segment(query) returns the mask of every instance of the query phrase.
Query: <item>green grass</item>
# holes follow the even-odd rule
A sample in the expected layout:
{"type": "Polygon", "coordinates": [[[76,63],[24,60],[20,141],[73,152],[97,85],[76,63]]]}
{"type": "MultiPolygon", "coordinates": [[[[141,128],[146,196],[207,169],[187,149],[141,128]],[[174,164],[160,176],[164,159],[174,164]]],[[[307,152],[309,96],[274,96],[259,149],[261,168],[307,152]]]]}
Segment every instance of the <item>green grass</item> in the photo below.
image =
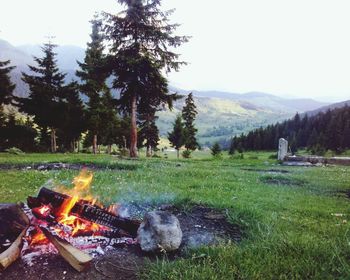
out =
{"type": "MultiPolygon", "coordinates": [[[[149,264],[140,277],[147,279],[350,279],[350,231],[349,218],[350,200],[336,193],[340,190],[350,190],[350,167],[339,166],[333,167],[288,167],[278,166],[276,162],[268,157],[273,153],[246,153],[244,159],[232,159],[225,155],[222,160],[212,160],[208,154],[203,152],[189,160],[161,159],[120,160],[106,155],[99,156],[87,155],[36,155],[14,156],[0,154],[0,163],[30,163],[43,161],[88,162],[106,166],[114,164],[135,166],[133,170],[128,169],[116,170],[99,170],[95,172],[92,192],[107,204],[118,201],[136,201],[152,203],[174,203],[179,205],[199,203],[222,209],[227,209],[230,221],[239,224],[244,232],[244,238],[240,244],[229,243],[214,247],[206,247],[189,251],[185,258],[171,262],[164,260],[149,264]],[[286,170],[290,173],[262,172],[270,169],[286,170]],[[191,257],[202,253],[207,254],[205,258],[196,259],[191,257]],[[335,213],[345,214],[341,217],[335,216],[335,213]]],[[[51,178],[69,185],[77,171],[0,171],[0,202],[24,201],[28,195],[33,195],[46,180],[51,178]]]]}

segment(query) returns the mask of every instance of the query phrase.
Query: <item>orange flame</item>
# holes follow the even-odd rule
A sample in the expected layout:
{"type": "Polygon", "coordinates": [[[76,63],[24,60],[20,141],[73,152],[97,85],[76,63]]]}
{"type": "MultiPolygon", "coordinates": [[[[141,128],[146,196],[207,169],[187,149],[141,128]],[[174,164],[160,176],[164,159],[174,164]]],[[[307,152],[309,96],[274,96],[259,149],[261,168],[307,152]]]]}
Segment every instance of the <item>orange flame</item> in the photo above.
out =
{"type": "Polygon", "coordinates": [[[33,236],[32,237],[30,243],[30,245],[33,245],[44,244],[48,242],[48,240],[45,235],[41,231],[37,231],[37,233],[33,236]]]}
{"type": "Polygon", "coordinates": [[[68,191],[63,191],[68,194],[72,196],[69,199],[65,200],[58,211],[58,222],[71,227],[73,236],[80,231],[92,231],[94,232],[102,228],[102,227],[97,224],[88,221],[84,221],[73,215],[69,215],[71,211],[79,199],[89,200],[93,205],[96,203],[96,199],[92,201],[92,197],[89,193],[91,183],[93,178],[93,174],[85,169],[83,169],[77,177],[75,177],[73,181],[74,187],[73,189],[68,191]]]}

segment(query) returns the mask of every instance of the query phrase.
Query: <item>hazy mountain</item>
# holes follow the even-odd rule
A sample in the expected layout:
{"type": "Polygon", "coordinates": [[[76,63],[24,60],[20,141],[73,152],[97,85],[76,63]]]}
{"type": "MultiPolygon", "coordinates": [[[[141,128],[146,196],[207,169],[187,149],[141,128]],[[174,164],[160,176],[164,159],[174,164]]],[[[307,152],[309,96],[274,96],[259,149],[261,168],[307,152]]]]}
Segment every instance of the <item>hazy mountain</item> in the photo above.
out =
{"type": "MultiPolygon", "coordinates": [[[[171,92],[172,90],[184,95],[193,92],[198,110],[198,115],[196,123],[201,143],[211,142],[218,139],[231,137],[233,135],[243,133],[253,129],[283,120],[292,116],[297,112],[301,113],[307,111],[314,110],[328,104],[309,99],[289,99],[276,96],[267,93],[255,92],[251,92],[242,94],[218,91],[199,91],[195,90],[191,91],[170,87],[171,92]]],[[[0,60],[6,60],[10,59],[12,63],[17,68],[11,73],[13,82],[17,84],[15,94],[22,97],[28,95],[28,88],[25,83],[21,80],[21,71],[28,71],[28,64],[33,64],[33,56],[41,57],[42,53],[40,47],[35,45],[23,45],[16,48],[4,40],[0,40],[0,60]]],[[[82,61],[84,58],[85,50],[79,47],[73,46],[59,46],[56,48],[58,64],[62,72],[67,73],[66,80],[68,82],[75,78],[74,73],[78,66],[76,60],[82,61]]],[[[159,117],[158,124],[160,129],[160,133],[165,137],[172,126],[176,114],[180,112],[184,103],[184,98],[174,103],[174,111],[164,110],[158,113],[159,117]]]]}
{"type": "Polygon", "coordinates": [[[346,101],[334,103],[318,108],[318,109],[305,112],[304,114],[307,114],[309,116],[313,116],[321,112],[325,112],[329,110],[332,110],[337,108],[341,108],[346,106],[350,106],[350,100],[348,100],[346,101]]]}
{"type": "MultiPolygon", "coordinates": [[[[78,67],[77,60],[79,61],[83,61],[85,56],[85,49],[84,49],[80,47],[68,45],[65,45],[61,46],[56,46],[58,47],[54,49],[57,54],[58,65],[62,71],[69,70],[76,70],[78,67]]],[[[41,57],[42,55],[41,46],[35,45],[21,45],[16,48],[27,54],[31,56],[41,57]]]]}

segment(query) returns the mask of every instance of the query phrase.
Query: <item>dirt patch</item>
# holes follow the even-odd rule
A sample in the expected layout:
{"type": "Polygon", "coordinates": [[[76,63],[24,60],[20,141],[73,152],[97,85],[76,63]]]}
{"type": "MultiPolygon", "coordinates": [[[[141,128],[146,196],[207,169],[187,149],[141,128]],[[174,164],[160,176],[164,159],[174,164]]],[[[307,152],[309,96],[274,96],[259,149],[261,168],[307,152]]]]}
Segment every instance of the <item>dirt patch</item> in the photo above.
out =
{"type": "Polygon", "coordinates": [[[346,190],[340,190],[335,192],[335,195],[347,198],[348,199],[350,199],[350,189],[346,190]]]}
{"type": "MultiPolygon", "coordinates": [[[[154,261],[162,255],[144,254],[138,245],[127,245],[123,244],[118,247],[107,250],[105,254],[94,258],[92,267],[85,272],[79,273],[72,268],[58,255],[43,255],[38,258],[34,259],[32,267],[20,259],[17,261],[5,271],[0,273],[0,279],[16,280],[21,279],[31,280],[62,279],[79,279],[83,280],[98,279],[136,279],[138,271],[142,270],[143,264],[147,261],[154,261]]],[[[238,226],[232,224],[227,221],[225,212],[203,206],[195,206],[188,210],[184,210],[171,205],[163,205],[159,207],[155,207],[150,205],[126,205],[124,209],[130,216],[139,216],[148,211],[156,209],[165,210],[172,213],[177,216],[180,222],[183,233],[183,241],[181,247],[176,253],[168,254],[167,259],[174,260],[185,257],[185,252],[187,248],[205,245],[211,245],[230,240],[237,242],[241,241],[242,234],[238,226]]]]}
{"type": "Polygon", "coordinates": [[[278,176],[268,176],[260,178],[260,181],[266,184],[278,185],[283,186],[302,186],[306,183],[302,180],[298,179],[294,179],[286,177],[278,176]]]}
{"type": "Polygon", "coordinates": [[[245,168],[241,168],[242,171],[248,171],[257,172],[273,174],[283,174],[290,173],[290,171],[281,169],[261,169],[245,168]]]}

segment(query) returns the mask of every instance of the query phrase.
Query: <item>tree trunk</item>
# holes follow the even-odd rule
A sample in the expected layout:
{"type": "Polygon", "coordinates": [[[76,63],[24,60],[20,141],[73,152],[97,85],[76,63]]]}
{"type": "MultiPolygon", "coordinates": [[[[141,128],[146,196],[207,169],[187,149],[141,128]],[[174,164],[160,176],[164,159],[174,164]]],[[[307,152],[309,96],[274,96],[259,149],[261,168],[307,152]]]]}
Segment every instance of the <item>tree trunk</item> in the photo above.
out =
{"type": "Polygon", "coordinates": [[[56,138],[56,133],[55,129],[51,128],[51,152],[54,153],[55,153],[57,149],[56,138]]]}
{"type": "Polygon", "coordinates": [[[146,156],[147,157],[151,157],[152,155],[152,149],[150,145],[147,145],[146,156]]]}
{"type": "Polygon", "coordinates": [[[111,154],[112,147],[113,146],[109,144],[107,147],[107,153],[110,154],[111,154]]]}
{"type": "Polygon", "coordinates": [[[93,137],[93,154],[96,154],[97,152],[97,134],[94,134],[93,137]]]}
{"type": "Polygon", "coordinates": [[[181,150],[177,149],[177,158],[179,158],[179,151],[181,150]]]}
{"type": "Polygon", "coordinates": [[[138,157],[137,144],[137,126],[136,119],[137,107],[137,103],[136,96],[133,96],[132,102],[131,105],[131,125],[130,144],[130,157],[132,158],[136,158],[138,157]]]}

